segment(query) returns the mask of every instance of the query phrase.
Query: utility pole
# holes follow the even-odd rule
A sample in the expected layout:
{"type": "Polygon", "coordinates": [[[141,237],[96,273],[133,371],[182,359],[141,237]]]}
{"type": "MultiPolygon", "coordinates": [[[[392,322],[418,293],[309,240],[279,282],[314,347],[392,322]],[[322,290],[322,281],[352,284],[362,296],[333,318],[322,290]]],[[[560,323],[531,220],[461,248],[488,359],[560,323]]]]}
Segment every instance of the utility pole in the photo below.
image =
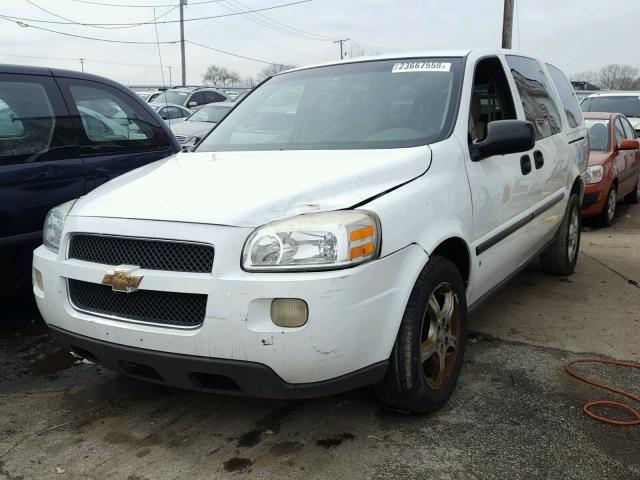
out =
{"type": "Polygon", "coordinates": [[[171,74],[172,66],[167,66],[169,74],[169,84],[170,86],[174,85],[172,83],[172,78],[171,74]]]}
{"type": "Polygon", "coordinates": [[[334,44],[339,43],[340,45],[340,57],[341,61],[344,57],[343,50],[343,45],[345,42],[350,40],[348,37],[347,39],[343,39],[337,40],[333,42],[334,44]]]}
{"type": "Polygon", "coordinates": [[[514,0],[504,0],[503,22],[502,39],[502,48],[508,49],[512,49],[512,32],[513,20],[514,0]]]}
{"type": "Polygon", "coordinates": [[[85,59],[84,58],[80,58],[79,60],[81,65],[81,69],[83,73],[84,71],[84,63],[85,59]]]}
{"type": "Polygon", "coordinates": [[[186,68],[185,51],[184,28],[184,22],[183,7],[187,4],[187,0],[180,0],[180,32],[181,54],[182,80],[182,86],[186,86],[186,68]]]}

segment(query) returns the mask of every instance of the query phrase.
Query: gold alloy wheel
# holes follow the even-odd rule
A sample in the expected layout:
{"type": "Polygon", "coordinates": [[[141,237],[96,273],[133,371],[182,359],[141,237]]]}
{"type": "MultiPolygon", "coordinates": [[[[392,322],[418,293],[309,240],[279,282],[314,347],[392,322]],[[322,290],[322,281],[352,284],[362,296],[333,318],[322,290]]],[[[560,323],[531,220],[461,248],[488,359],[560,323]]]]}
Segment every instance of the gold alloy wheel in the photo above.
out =
{"type": "Polygon", "coordinates": [[[449,283],[441,283],[435,288],[430,297],[423,317],[420,352],[424,379],[429,387],[434,390],[440,389],[450,378],[455,368],[456,360],[461,343],[461,317],[459,300],[449,283]]]}

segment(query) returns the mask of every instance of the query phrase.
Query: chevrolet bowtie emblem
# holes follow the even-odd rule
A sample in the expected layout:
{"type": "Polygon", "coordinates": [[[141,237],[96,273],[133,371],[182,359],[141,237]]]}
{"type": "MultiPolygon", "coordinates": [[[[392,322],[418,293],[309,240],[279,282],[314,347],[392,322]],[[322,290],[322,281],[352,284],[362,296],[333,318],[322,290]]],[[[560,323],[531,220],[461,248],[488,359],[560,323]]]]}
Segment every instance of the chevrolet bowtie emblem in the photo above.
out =
{"type": "Polygon", "coordinates": [[[130,293],[136,291],[144,275],[137,273],[141,269],[137,266],[122,265],[114,268],[113,273],[106,273],[103,278],[102,283],[104,285],[110,285],[113,291],[130,293]]]}

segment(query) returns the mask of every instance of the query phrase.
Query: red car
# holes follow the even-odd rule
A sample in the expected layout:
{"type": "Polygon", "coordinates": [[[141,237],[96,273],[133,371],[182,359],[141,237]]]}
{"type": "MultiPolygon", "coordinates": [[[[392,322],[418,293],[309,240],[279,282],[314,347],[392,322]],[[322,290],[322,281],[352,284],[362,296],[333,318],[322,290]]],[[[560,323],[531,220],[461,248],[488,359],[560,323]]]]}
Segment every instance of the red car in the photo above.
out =
{"type": "Polygon", "coordinates": [[[634,130],[625,116],[618,113],[606,113],[590,112],[585,114],[585,124],[588,130],[591,151],[589,156],[587,182],[582,209],[582,217],[593,217],[598,226],[610,226],[613,222],[617,202],[623,199],[628,203],[640,203],[640,143],[634,130]]]}

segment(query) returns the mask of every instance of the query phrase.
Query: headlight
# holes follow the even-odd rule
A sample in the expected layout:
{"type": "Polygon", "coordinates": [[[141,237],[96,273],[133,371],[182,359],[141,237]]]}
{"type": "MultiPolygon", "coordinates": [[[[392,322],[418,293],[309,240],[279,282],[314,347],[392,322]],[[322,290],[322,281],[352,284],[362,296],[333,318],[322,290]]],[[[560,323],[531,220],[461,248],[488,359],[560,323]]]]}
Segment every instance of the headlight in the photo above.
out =
{"type": "Polygon", "coordinates": [[[43,230],[43,243],[47,248],[56,253],[58,252],[65,219],[67,215],[77,200],[72,200],[55,207],[49,211],[46,217],[43,230]]]}
{"type": "Polygon", "coordinates": [[[596,165],[594,166],[589,166],[587,169],[587,184],[592,184],[599,183],[603,178],[603,167],[600,165],[596,165]]]}
{"type": "Polygon", "coordinates": [[[327,212],[296,216],[292,218],[271,223],[259,228],[252,233],[245,244],[242,259],[243,268],[249,271],[298,270],[316,270],[340,268],[356,265],[375,258],[379,254],[380,236],[380,228],[378,220],[372,213],[357,210],[327,212]]]}

